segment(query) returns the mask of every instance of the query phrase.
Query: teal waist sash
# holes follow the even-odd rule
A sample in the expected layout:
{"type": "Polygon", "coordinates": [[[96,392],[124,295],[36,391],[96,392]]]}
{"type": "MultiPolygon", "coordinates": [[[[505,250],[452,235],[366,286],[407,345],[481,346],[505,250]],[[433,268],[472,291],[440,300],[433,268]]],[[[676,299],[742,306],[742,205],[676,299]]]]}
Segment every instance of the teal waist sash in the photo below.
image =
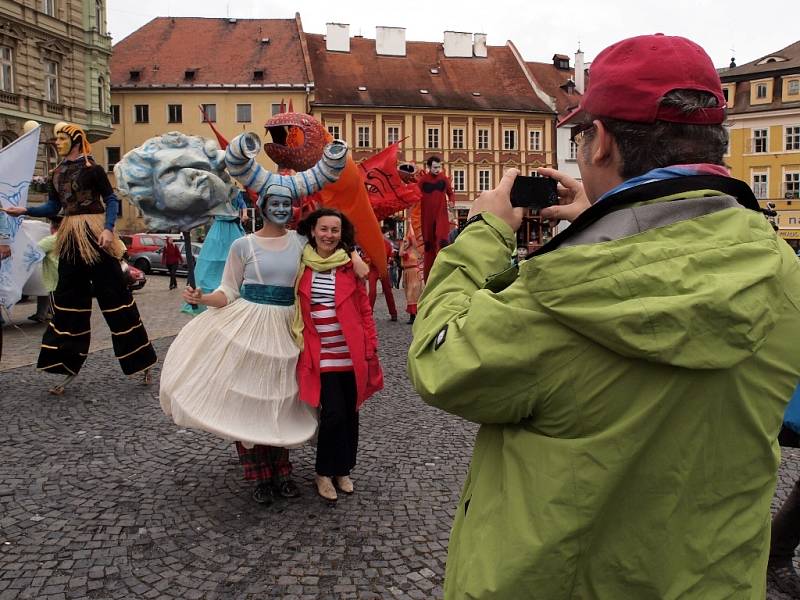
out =
{"type": "Polygon", "coordinates": [[[247,301],[259,304],[275,305],[282,306],[293,306],[296,298],[293,287],[256,284],[244,284],[241,289],[241,297],[247,301]]]}

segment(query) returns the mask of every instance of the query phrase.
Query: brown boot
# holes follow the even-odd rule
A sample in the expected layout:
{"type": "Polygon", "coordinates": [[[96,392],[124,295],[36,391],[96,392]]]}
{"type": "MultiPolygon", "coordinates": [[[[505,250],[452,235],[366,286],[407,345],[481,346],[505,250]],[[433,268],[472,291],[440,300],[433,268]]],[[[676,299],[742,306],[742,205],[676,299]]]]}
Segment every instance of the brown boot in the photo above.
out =
{"type": "Polygon", "coordinates": [[[315,482],[317,489],[319,495],[325,499],[331,501],[337,501],[337,495],[336,490],[330,477],[322,476],[315,474],[315,482]]]}

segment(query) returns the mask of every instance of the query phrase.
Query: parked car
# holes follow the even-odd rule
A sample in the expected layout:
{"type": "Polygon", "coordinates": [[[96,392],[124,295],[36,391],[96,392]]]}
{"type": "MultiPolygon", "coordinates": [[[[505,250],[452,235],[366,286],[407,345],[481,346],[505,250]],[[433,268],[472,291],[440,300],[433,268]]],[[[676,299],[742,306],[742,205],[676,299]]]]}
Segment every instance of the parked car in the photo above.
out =
{"type": "Polygon", "coordinates": [[[128,287],[132,291],[142,289],[146,283],[146,275],[142,271],[135,267],[130,265],[125,261],[122,261],[122,268],[128,287]]]}
{"type": "MultiPolygon", "coordinates": [[[[135,255],[130,254],[130,262],[137,268],[148,274],[157,272],[166,273],[169,271],[163,261],[163,246],[151,250],[145,250],[135,255]]],[[[174,242],[181,252],[182,260],[176,274],[185,276],[188,271],[184,249],[184,242],[181,240],[174,242]]],[[[196,258],[202,248],[202,244],[198,243],[192,243],[194,258],[196,258]]]]}

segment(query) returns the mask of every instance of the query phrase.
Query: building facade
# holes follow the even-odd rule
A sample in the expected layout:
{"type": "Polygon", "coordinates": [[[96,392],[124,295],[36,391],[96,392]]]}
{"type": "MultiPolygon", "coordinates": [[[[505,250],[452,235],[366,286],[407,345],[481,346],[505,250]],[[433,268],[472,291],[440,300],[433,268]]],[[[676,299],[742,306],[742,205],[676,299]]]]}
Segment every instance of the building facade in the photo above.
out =
{"type": "MultiPolygon", "coordinates": [[[[456,198],[456,219],[463,224],[472,201],[480,192],[495,187],[506,168],[515,167],[528,174],[537,166],[556,166],[555,138],[555,111],[550,99],[531,78],[518,52],[510,41],[504,46],[487,46],[485,34],[445,32],[443,43],[406,41],[404,28],[377,27],[375,40],[349,35],[348,25],[328,24],[327,35],[306,34],[315,85],[311,111],[332,133],[350,141],[355,159],[360,160],[395,142],[399,142],[400,160],[416,163],[421,168],[430,156],[439,156],[451,178],[456,198]]],[[[521,235],[527,241],[531,230],[525,229],[521,235]]]]}
{"type": "Polygon", "coordinates": [[[778,213],[776,218],[780,235],[797,248],[800,244],[800,41],[741,66],[723,70],[721,77],[728,108],[728,123],[730,127],[730,148],[726,158],[733,176],[749,183],[763,207],[772,202],[778,213]]]}
{"type": "Polygon", "coordinates": [[[59,121],[73,122],[83,127],[91,141],[103,139],[112,133],[109,99],[109,64],[111,53],[111,41],[106,29],[106,0],[0,0],[0,145],[6,145],[21,135],[24,121],[35,120],[42,124],[41,139],[37,175],[45,175],[58,162],[55,150],[49,141],[52,137],[52,126],[59,121]]]}

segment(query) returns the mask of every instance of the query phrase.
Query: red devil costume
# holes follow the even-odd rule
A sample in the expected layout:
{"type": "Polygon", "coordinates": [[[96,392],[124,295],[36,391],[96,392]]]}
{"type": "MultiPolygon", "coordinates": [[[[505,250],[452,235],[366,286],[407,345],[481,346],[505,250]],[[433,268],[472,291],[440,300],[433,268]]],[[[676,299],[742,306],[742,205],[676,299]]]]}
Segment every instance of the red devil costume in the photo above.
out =
{"type": "Polygon", "coordinates": [[[422,195],[421,205],[422,211],[422,237],[424,241],[424,276],[426,281],[439,250],[447,245],[450,226],[448,212],[448,202],[454,203],[454,194],[449,177],[442,171],[435,175],[428,171],[424,171],[420,176],[418,182],[422,195]]]}

